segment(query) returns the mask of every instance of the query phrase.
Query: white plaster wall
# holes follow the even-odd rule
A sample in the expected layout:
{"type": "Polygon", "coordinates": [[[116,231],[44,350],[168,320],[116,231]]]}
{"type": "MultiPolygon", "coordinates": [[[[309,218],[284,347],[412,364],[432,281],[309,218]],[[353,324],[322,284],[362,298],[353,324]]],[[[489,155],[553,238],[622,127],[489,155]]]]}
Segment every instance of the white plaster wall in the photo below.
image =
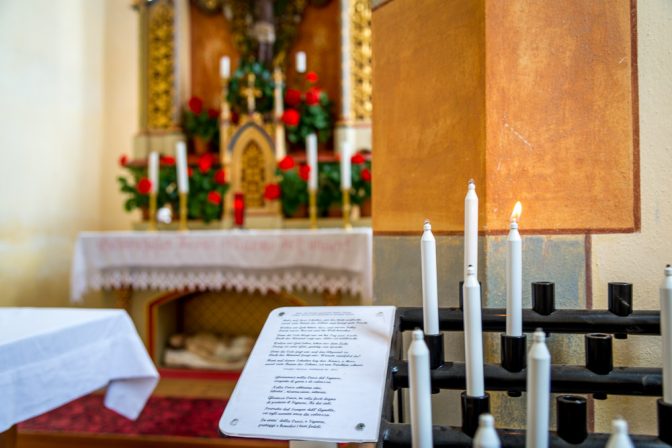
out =
{"type": "Polygon", "coordinates": [[[0,0],[0,247],[0,305],[38,305],[61,306],[68,304],[69,272],[74,239],[79,231],[120,226],[124,223],[121,210],[121,199],[115,196],[114,175],[119,172],[116,163],[117,156],[130,148],[131,133],[136,121],[134,115],[135,73],[135,17],[126,0],[0,0]]]}
{"type": "MultiPolygon", "coordinates": [[[[639,76],[641,188],[641,232],[636,234],[595,235],[592,239],[593,298],[595,308],[607,308],[607,282],[612,281],[628,281],[634,284],[634,308],[639,309],[655,309],[659,307],[658,290],[665,264],[672,263],[672,165],[672,60],[672,3],[668,0],[649,0],[638,2],[638,54],[639,76]]],[[[632,432],[656,432],[656,413],[655,400],[651,398],[628,398],[610,397],[606,402],[596,402],[596,431],[608,431],[610,419],[623,414],[629,421],[632,432]]],[[[614,342],[614,365],[660,366],[660,343],[657,337],[640,337],[614,342]]]]}

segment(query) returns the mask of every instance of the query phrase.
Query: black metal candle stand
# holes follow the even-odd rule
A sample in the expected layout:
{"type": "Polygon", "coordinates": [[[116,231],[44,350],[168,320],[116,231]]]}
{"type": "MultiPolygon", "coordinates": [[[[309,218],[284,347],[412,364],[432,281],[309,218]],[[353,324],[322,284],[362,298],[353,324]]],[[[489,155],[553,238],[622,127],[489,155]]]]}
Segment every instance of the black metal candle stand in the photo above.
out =
{"type": "MultiPolygon", "coordinates": [[[[605,398],[609,395],[662,396],[662,368],[613,367],[612,335],[660,335],[660,317],[658,311],[633,311],[632,306],[632,287],[627,284],[610,284],[610,310],[555,310],[553,288],[546,282],[537,287],[536,311],[532,309],[523,309],[523,332],[531,332],[540,327],[546,332],[585,335],[585,366],[551,365],[551,392],[562,394],[557,400],[558,431],[550,433],[550,447],[604,447],[610,434],[587,433],[587,407],[585,398],[571,394],[591,394],[596,398],[605,398]]],[[[502,356],[501,364],[484,364],[484,381],[486,392],[485,397],[470,397],[462,393],[461,407],[462,427],[433,426],[433,446],[446,447],[471,447],[480,414],[489,410],[489,391],[506,391],[511,396],[519,396],[526,388],[526,369],[525,362],[527,349],[524,335],[518,339],[502,334],[500,339],[502,356]]],[[[403,422],[403,389],[409,387],[408,365],[403,356],[402,332],[422,327],[423,313],[421,308],[398,308],[396,314],[378,447],[411,447],[411,425],[403,422]],[[396,392],[396,406],[392,402],[396,392]]],[[[464,390],[466,386],[466,371],[464,363],[445,360],[443,349],[443,334],[426,337],[432,359],[430,373],[433,392],[443,389],[464,390]]],[[[672,405],[661,400],[657,403],[659,436],[630,435],[636,447],[662,447],[672,445],[672,405]]],[[[482,331],[503,333],[505,327],[506,309],[483,308],[482,313],[482,331]]],[[[439,313],[439,326],[441,331],[463,331],[463,312],[458,308],[440,308],[439,313]]],[[[503,447],[525,447],[525,430],[497,429],[503,447]]]]}

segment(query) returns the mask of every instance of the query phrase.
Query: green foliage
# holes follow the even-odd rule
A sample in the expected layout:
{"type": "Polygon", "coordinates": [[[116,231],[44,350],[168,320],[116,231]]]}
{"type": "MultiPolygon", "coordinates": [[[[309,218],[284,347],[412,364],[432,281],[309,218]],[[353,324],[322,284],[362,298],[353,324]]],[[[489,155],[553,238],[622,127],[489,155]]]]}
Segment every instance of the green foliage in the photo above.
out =
{"type": "Polygon", "coordinates": [[[209,142],[210,141],[218,141],[219,130],[218,115],[218,111],[214,110],[203,110],[199,113],[195,113],[188,108],[183,111],[182,120],[182,127],[188,137],[192,138],[197,137],[209,142]]]}
{"type": "Polygon", "coordinates": [[[367,170],[371,174],[371,163],[370,161],[360,164],[353,164],[351,169],[352,181],[351,200],[354,205],[362,205],[365,201],[371,197],[371,181],[362,178],[362,171],[367,170]]]}
{"type": "Polygon", "coordinates": [[[189,219],[198,220],[202,220],[206,223],[215,220],[220,220],[222,213],[223,201],[229,186],[228,183],[223,185],[217,183],[214,181],[216,170],[212,169],[204,173],[197,169],[195,169],[189,181],[190,188],[188,204],[188,215],[189,219]],[[219,204],[215,204],[209,201],[208,196],[213,192],[218,192],[222,200],[219,204]]]}
{"type": "Polygon", "coordinates": [[[298,166],[288,170],[282,170],[278,168],[276,172],[281,190],[281,197],[283,216],[290,217],[294,216],[302,205],[308,205],[307,182],[301,178],[298,171],[298,166]]]}
{"type": "Polygon", "coordinates": [[[340,173],[340,165],[337,163],[322,163],[318,165],[318,192],[317,199],[318,213],[321,217],[327,215],[331,206],[341,206],[342,202],[341,180],[340,173]]]}
{"type": "Polygon", "coordinates": [[[333,125],[331,114],[332,102],[330,101],[326,92],[322,91],[319,96],[319,102],[314,105],[308,105],[305,101],[305,95],[302,95],[302,100],[296,109],[300,115],[300,120],[297,126],[286,126],[287,132],[287,138],[291,143],[305,145],[305,140],[308,135],[312,133],[316,133],[319,141],[323,143],[328,141],[332,134],[333,125]]]}
{"type": "Polygon", "coordinates": [[[252,60],[242,61],[240,65],[230,78],[229,82],[227,99],[233,111],[239,114],[244,114],[248,112],[247,107],[247,97],[244,93],[244,89],[248,87],[248,80],[247,75],[252,72],[255,76],[255,88],[259,90],[261,95],[255,98],[255,102],[256,111],[263,114],[273,111],[274,91],[274,84],[271,72],[261,64],[252,60]]]}

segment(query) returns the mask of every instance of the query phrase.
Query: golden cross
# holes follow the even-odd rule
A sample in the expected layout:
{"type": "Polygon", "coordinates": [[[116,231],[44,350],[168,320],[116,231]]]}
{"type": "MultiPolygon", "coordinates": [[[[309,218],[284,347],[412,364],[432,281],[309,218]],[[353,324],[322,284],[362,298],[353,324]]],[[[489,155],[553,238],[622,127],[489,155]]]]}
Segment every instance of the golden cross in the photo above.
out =
{"type": "Polygon", "coordinates": [[[261,97],[262,91],[256,88],[255,87],[255,81],[256,77],[254,73],[248,73],[247,78],[247,87],[241,89],[241,95],[245,96],[247,100],[248,112],[249,114],[253,114],[255,110],[256,106],[256,97],[261,97]]]}

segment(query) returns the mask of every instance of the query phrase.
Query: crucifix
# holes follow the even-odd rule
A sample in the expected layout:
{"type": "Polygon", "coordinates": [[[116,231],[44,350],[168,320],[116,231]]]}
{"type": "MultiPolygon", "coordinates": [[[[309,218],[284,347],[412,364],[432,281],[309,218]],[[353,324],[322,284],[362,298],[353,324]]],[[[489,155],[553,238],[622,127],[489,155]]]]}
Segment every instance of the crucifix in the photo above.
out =
{"type": "Polygon", "coordinates": [[[241,95],[245,96],[247,101],[248,114],[252,115],[255,111],[256,105],[256,98],[261,96],[261,91],[255,87],[255,83],[256,77],[254,73],[248,73],[247,78],[247,87],[242,89],[241,90],[241,95]]]}

